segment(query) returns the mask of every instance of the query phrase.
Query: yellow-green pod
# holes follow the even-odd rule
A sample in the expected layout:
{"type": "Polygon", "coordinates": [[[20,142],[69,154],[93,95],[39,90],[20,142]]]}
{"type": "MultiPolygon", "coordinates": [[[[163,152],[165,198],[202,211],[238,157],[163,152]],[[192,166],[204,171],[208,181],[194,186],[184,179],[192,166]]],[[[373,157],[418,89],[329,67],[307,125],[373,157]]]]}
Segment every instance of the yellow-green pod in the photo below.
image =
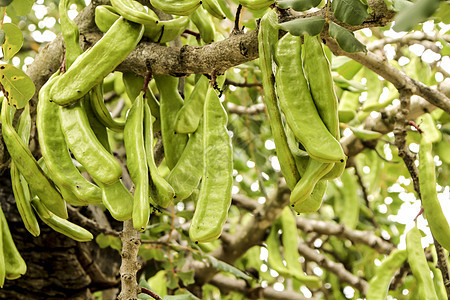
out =
{"type": "Polygon", "coordinates": [[[432,145],[431,140],[426,138],[423,136],[420,143],[419,154],[419,182],[423,209],[431,231],[436,240],[446,249],[450,251],[450,226],[443,212],[437,195],[436,186],[436,179],[434,157],[432,151],[432,145]]]}
{"type": "Polygon", "coordinates": [[[143,25],[130,22],[120,17],[95,45],[78,57],[66,73],[60,76],[50,90],[50,96],[51,100],[62,106],[68,105],[75,102],[89,92],[92,88],[98,84],[122,62],[136,46],[142,37],[144,30],[143,25]]]}
{"type": "Polygon", "coordinates": [[[40,218],[46,224],[54,230],[71,238],[77,241],[83,242],[84,241],[90,241],[93,239],[93,235],[85,229],[67,220],[61,218],[54,214],[45,207],[42,203],[39,198],[35,197],[32,201],[32,205],[40,218]]]}
{"type": "Polygon", "coordinates": [[[406,235],[406,248],[408,256],[408,261],[412,272],[417,282],[419,295],[419,299],[436,300],[438,299],[430,273],[430,270],[428,266],[421,242],[421,234],[416,224],[406,235]]]}
{"type": "Polygon", "coordinates": [[[278,30],[277,26],[278,22],[277,13],[272,10],[265,14],[261,20],[258,35],[259,63],[262,73],[262,80],[264,89],[264,100],[267,107],[272,134],[274,141],[277,155],[280,165],[281,171],[287,183],[288,187],[292,190],[295,186],[300,177],[294,157],[290,151],[275,90],[275,84],[272,71],[272,59],[275,45],[278,39],[278,30]]]}
{"type": "Polygon", "coordinates": [[[14,114],[14,111],[12,107],[8,105],[7,101],[3,101],[1,114],[2,136],[7,148],[19,171],[24,177],[33,191],[42,198],[42,200],[49,209],[60,217],[64,218],[68,217],[66,205],[60,193],[59,193],[50,179],[39,166],[33,155],[12,126],[12,118],[14,114]]]}
{"type": "Polygon", "coordinates": [[[21,256],[15,245],[2,209],[0,208],[1,233],[2,245],[2,249],[4,260],[5,275],[6,279],[16,279],[25,274],[27,269],[26,263],[21,256]]]}
{"type": "Polygon", "coordinates": [[[218,96],[212,87],[209,87],[205,102],[203,117],[203,154],[204,168],[200,190],[200,193],[190,227],[189,232],[190,238],[195,242],[208,242],[217,239],[221,234],[223,225],[226,221],[228,214],[228,210],[231,204],[231,196],[233,164],[231,138],[226,127],[228,121],[228,117],[226,112],[222,105],[218,96]]]}
{"type": "Polygon", "coordinates": [[[407,256],[407,251],[395,249],[385,258],[381,264],[376,270],[375,276],[370,280],[369,285],[369,289],[366,294],[367,300],[382,300],[386,299],[389,288],[390,283],[396,272],[403,264],[406,260],[407,256]]]}
{"type": "Polygon", "coordinates": [[[281,108],[285,115],[287,122],[297,138],[311,157],[318,161],[326,163],[345,163],[345,155],[341,146],[334,136],[330,133],[320,117],[314,102],[310,93],[307,81],[303,71],[301,53],[301,38],[288,33],[279,40],[275,54],[275,61],[278,65],[278,69],[275,75],[275,79],[277,87],[277,92],[281,108]]]}

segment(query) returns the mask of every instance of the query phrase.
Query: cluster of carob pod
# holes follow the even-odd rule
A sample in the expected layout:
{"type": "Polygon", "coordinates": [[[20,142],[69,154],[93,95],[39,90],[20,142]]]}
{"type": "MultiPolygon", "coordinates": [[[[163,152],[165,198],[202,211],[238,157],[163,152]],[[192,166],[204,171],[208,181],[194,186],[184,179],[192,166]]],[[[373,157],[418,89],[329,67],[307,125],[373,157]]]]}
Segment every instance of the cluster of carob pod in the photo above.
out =
{"type": "MultiPolygon", "coordinates": [[[[67,15],[69,0],[61,0],[59,5],[62,33],[65,43],[65,70],[57,71],[40,90],[36,123],[42,158],[37,162],[28,148],[31,126],[28,104],[23,111],[15,128],[12,123],[16,109],[8,104],[7,98],[2,103],[1,117],[3,138],[11,157],[11,178],[17,207],[27,230],[34,236],[39,236],[40,230],[36,215],[53,229],[78,241],[90,241],[93,237],[89,231],[69,221],[66,203],[73,205],[103,204],[114,218],[121,221],[132,219],[135,230],[145,230],[150,216],[151,206],[167,208],[174,200],[180,201],[195,193],[196,207],[189,233],[193,242],[206,242],[216,239],[221,233],[231,202],[232,170],[232,152],[231,139],[226,127],[228,119],[217,93],[204,75],[200,77],[189,97],[184,102],[178,91],[178,78],[162,75],[154,77],[159,94],[159,102],[143,78],[131,74],[123,75],[123,83],[132,104],[125,121],[113,118],[104,103],[102,82],[135,48],[145,33],[152,40],[162,43],[180,36],[188,22],[182,17],[167,21],[159,21],[154,13],[135,1],[114,0],[111,7],[97,7],[96,22],[105,34],[93,47],[83,52],[79,44],[79,32],[77,26],[67,15]],[[123,169],[111,152],[107,129],[123,133],[127,162],[127,168],[134,185],[134,195],[127,189],[121,180],[123,169]],[[153,127],[161,132],[165,153],[165,161],[171,172],[166,179],[160,175],[153,156],[154,146],[153,127]],[[105,9],[118,14],[112,22],[110,17],[102,18],[105,9]]],[[[16,279],[26,272],[26,264],[15,247],[5,219],[1,213],[0,266],[0,287],[6,279],[16,279]]],[[[168,13],[179,15],[193,14],[199,9],[200,1],[153,1],[152,5],[168,13]],[[181,3],[196,2],[188,11],[181,3]]],[[[202,1],[207,12],[219,9],[217,0],[202,1]]]]}
{"type": "Polygon", "coordinates": [[[329,63],[318,36],[304,35],[302,44],[302,37],[292,35],[288,32],[278,41],[278,21],[276,12],[273,10],[265,14],[260,23],[259,38],[260,67],[262,71],[265,99],[268,110],[278,158],[282,172],[291,191],[290,203],[296,212],[300,213],[313,212],[319,210],[328,180],[340,177],[345,168],[346,156],[339,142],[340,137],[337,101],[329,63]],[[274,76],[271,68],[274,61],[277,67],[274,76]]]}

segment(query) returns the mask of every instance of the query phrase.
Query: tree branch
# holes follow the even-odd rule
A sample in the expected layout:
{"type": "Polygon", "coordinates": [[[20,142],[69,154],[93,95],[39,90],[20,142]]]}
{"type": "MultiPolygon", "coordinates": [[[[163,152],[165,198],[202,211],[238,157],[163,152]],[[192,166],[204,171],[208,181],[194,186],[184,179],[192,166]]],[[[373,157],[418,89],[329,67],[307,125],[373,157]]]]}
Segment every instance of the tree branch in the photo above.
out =
{"type": "MultiPolygon", "coordinates": [[[[346,228],[343,224],[339,224],[331,221],[323,221],[305,218],[296,216],[297,227],[306,234],[315,233],[331,236],[332,235],[347,239],[356,244],[362,244],[366,245],[382,254],[388,254],[395,249],[394,245],[384,240],[376,235],[371,231],[365,231],[353,230],[346,228]]],[[[261,205],[254,200],[246,196],[239,194],[235,194],[233,197],[233,205],[251,212],[259,209],[261,205]]]]}
{"type": "Polygon", "coordinates": [[[133,227],[132,220],[128,220],[123,223],[123,230],[121,234],[122,248],[122,264],[120,268],[121,280],[121,292],[118,297],[119,300],[124,300],[137,299],[137,295],[139,291],[139,288],[136,275],[138,270],[140,269],[140,265],[137,261],[137,256],[140,244],[139,234],[133,227]]]}
{"type": "Polygon", "coordinates": [[[416,156],[410,151],[406,142],[406,138],[407,132],[406,128],[408,123],[408,119],[407,118],[410,100],[410,94],[406,91],[401,90],[400,95],[400,109],[398,113],[395,118],[394,131],[393,131],[395,138],[395,143],[398,149],[398,156],[402,158],[410,174],[413,181],[414,188],[420,200],[421,196],[419,182],[418,169],[414,162],[415,162],[416,156]]]}
{"type": "Polygon", "coordinates": [[[262,113],[266,112],[265,111],[265,106],[263,103],[257,104],[247,107],[234,104],[235,103],[228,102],[227,105],[228,112],[240,115],[254,115],[262,113]]]}
{"type": "Polygon", "coordinates": [[[352,59],[367,67],[391,83],[399,90],[407,91],[411,94],[420,96],[432,104],[442,109],[448,113],[450,113],[450,99],[448,98],[442,93],[429,87],[424,84],[413,79],[407,76],[397,69],[386,60],[370,51],[366,53],[359,52],[353,53],[349,53],[342,50],[335,41],[335,40],[327,36],[326,40],[326,44],[334,54],[338,56],[343,55],[352,59]]]}
{"type": "MultiPolygon", "coordinates": [[[[368,116],[361,126],[365,129],[380,132],[384,134],[391,132],[394,128],[394,118],[401,107],[398,105],[391,108],[388,108],[375,117],[368,116]]],[[[411,96],[410,107],[407,117],[407,119],[413,120],[425,113],[433,111],[436,107],[431,104],[421,97],[417,96],[411,96]]],[[[341,138],[341,144],[343,147],[345,153],[350,157],[355,156],[366,148],[363,140],[359,139],[353,135],[341,138]]]]}
{"type": "Polygon", "coordinates": [[[238,279],[234,279],[224,275],[218,274],[213,277],[209,283],[219,288],[222,293],[238,292],[244,295],[246,299],[260,299],[264,298],[278,300],[276,299],[285,300],[304,300],[309,299],[313,300],[316,298],[307,298],[293,291],[275,291],[272,287],[268,287],[264,288],[260,286],[252,287],[249,286],[246,281],[238,279]]]}
{"type": "MultiPolygon", "coordinates": [[[[377,49],[381,49],[387,44],[406,45],[410,45],[415,44],[422,41],[437,42],[441,38],[450,43],[450,35],[430,35],[424,32],[418,31],[414,31],[403,36],[399,38],[385,37],[371,43],[366,46],[369,51],[373,51],[377,49]]],[[[435,48],[437,46],[434,44],[435,48]]]]}
{"type": "Polygon", "coordinates": [[[309,247],[304,243],[299,243],[298,249],[301,255],[305,257],[305,259],[316,262],[320,266],[336,274],[340,279],[340,280],[349,284],[357,289],[364,295],[368,291],[369,285],[366,281],[354,275],[350,272],[346,270],[343,264],[334,262],[325,256],[317,252],[313,249],[309,247]]]}
{"type": "Polygon", "coordinates": [[[366,231],[352,230],[347,228],[342,224],[338,224],[334,222],[328,221],[323,221],[297,217],[296,219],[298,228],[307,234],[313,232],[314,232],[330,236],[332,235],[348,239],[355,244],[364,244],[374,249],[378,252],[384,254],[388,254],[395,249],[395,246],[388,242],[382,239],[376,235],[371,231],[366,231]]]}

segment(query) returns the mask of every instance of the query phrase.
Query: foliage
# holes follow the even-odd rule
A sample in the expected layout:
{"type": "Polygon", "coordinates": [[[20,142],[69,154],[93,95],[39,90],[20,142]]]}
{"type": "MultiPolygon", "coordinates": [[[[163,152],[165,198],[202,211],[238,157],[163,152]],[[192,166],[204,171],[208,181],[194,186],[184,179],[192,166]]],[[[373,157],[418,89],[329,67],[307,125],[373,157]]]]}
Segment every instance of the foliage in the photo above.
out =
{"type": "MultiPolygon", "coordinates": [[[[206,22],[184,22],[183,31],[166,22],[167,32],[157,31],[163,46],[172,47],[164,41],[173,35],[184,45],[205,46],[211,40],[218,44],[229,36],[235,24],[230,20],[240,3],[244,5],[239,23],[249,30],[258,30],[259,19],[274,8],[279,14],[278,29],[296,36],[320,35],[330,68],[339,110],[341,144],[348,156],[347,168],[339,178],[329,180],[320,208],[315,212],[296,215],[296,224],[280,211],[289,204],[285,199],[290,194],[282,175],[283,166],[276,148],[264,97],[262,58],[231,67],[223,74],[208,74],[208,78],[215,77],[215,89],[228,116],[227,130],[232,146],[232,201],[225,224],[219,224],[220,238],[208,236],[205,242],[190,240],[189,226],[199,199],[208,200],[199,190],[201,184],[185,199],[176,199],[168,206],[150,201],[150,220],[140,235],[139,255],[143,261],[138,280],[141,291],[138,299],[152,299],[147,289],[165,299],[211,299],[284,298],[289,291],[316,299],[363,299],[375,277],[380,278],[378,267],[391,252],[406,249],[405,236],[415,225],[425,233],[422,243],[426,250],[414,251],[414,258],[425,253],[443,270],[443,259],[438,260],[427,218],[433,218],[427,213],[419,215],[421,205],[410,171],[417,163],[422,135],[420,129],[431,130],[420,115],[430,111],[431,128],[439,132],[431,150],[435,162],[437,198],[449,222],[450,111],[418,102],[416,95],[406,99],[395,78],[444,90],[449,71],[450,37],[447,33],[450,9],[447,3],[440,1],[380,1],[388,7],[385,13],[399,12],[385,18],[390,22],[370,23],[377,16],[366,1],[300,1],[296,0],[264,1],[210,0],[204,10],[206,22]],[[376,66],[359,55],[376,55],[386,65],[376,66]],[[299,251],[302,270],[286,254],[299,251]],[[291,9],[305,12],[305,18],[296,18],[291,9]],[[412,163],[404,159],[406,150],[413,154],[412,163]],[[406,148],[398,143],[403,129],[406,148]],[[405,113],[397,108],[410,101],[405,113]],[[292,231],[292,224],[297,236],[283,234],[292,231]],[[389,66],[400,73],[394,76],[389,66]]],[[[3,60],[0,66],[0,83],[6,100],[18,109],[24,108],[35,93],[35,85],[25,73],[43,47],[60,33],[58,1],[0,1],[6,12],[1,29],[3,60]]],[[[107,122],[123,125],[136,97],[128,80],[131,70],[110,73],[103,81],[103,95],[109,98],[104,107],[115,114],[107,122]]],[[[410,299],[418,293],[422,281],[404,262],[392,279],[388,295],[397,299],[410,299]]],[[[148,84],[149,103],[155,136],[167,126],[159,117],[159,105],[164,93],[163,75],[148,84]]],[[[172,93],[186,101],[195,93],[201,74],[187,74],[173,81],[172,93]]],[[[100,121],[107,146],[125,162],[123,129],[106,130],[100,121]]],[[[95,236],[94,242],[102,248],[110,247],[120,252],[125,248],[117,235],[105,232],[95,236]]],[[[176,164],[167,159],[163,159],[150,156],[164,182],[176,164]]],[[[70,1],[69,14],[71,19],[89,4],[82,1],[70,1]]],[[[157,39],[147,23],[141,30],[145,41],[157,39]]],[[[156,138],[145,141],[146,147],[158,149],[156,138]]],[[[117,19],[122,11],[110,9],[111,17],[117,19]]],[[[101,206],[108,216],[110,206],[101,206]]],[[[144,81],[139,77],[137,85],[141,87],[144,81]]],[[[290,122],[282,115],[282,123],[290,122]]],[[[137,176],[130,170],[134,182],[137,176]]],[[[101,291],[95,294],[101,300],[101,291]]],[[[138,1],[146,5],[151,1],[138,1]]],[[[195,133],[189,132],[191,141],[195,133]]],[[[445,264],[449,253],[445,251],[445,264]]]]}

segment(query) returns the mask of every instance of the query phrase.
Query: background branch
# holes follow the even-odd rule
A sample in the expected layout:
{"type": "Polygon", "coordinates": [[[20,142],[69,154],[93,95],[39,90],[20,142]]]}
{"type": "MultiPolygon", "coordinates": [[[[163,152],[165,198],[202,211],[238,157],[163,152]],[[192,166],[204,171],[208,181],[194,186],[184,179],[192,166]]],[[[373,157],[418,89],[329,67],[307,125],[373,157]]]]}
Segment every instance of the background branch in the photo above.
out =
{"type": "Polygon", "coordinates": [[[335,262],[306,245],[305,243],[301,242],[298,247],[299,253],[303,256],[308,260],[316,262],[319,266],[324,268],[332,272],[338,276],[342,282],[346,282],[357,289],[364,295],[368,291],[369,285],[365,280],[354,275],[350,272],[346,270],[343,264],[335,262]]]}
{"type": "Polygon", "coordinates": [[[222,293],[238,292],[244,295],[246,299],[259,299],[266,298],[264,299],[285,300],[307,300],[305,299],[317,300],[314,298],[307,298],[296,292],[292,291],[275,291],[272,287],[268,287],[264,288],[260,286],[253,287],[249,286],[247,282],[243,280],[238,279],[234,279],[224,275],[218,274],[213,277],[209,283],[219,288],[222,293]]]}

